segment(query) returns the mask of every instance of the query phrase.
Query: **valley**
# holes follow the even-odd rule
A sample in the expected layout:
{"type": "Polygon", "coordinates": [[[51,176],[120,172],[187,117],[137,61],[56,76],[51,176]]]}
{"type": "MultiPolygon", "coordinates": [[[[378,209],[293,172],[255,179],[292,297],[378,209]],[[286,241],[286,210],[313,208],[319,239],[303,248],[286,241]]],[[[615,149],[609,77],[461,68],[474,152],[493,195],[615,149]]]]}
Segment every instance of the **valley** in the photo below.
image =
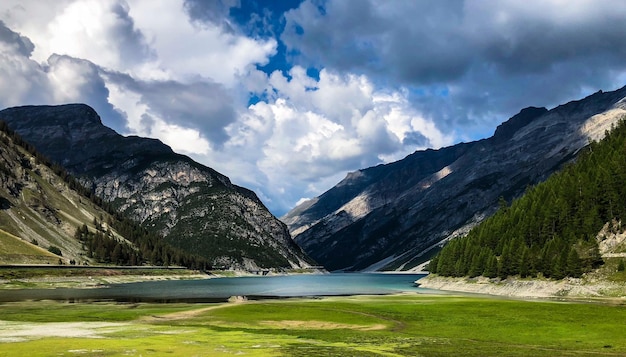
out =
{"type": "Polygon", "coordinates": [[[626,356],[626,3],[613,0],[484,1],[380,0],[1,0],[0,5],[0,357],[161,357],[165,356],[404,357],[482,356],[529,357],[626,356]]]}

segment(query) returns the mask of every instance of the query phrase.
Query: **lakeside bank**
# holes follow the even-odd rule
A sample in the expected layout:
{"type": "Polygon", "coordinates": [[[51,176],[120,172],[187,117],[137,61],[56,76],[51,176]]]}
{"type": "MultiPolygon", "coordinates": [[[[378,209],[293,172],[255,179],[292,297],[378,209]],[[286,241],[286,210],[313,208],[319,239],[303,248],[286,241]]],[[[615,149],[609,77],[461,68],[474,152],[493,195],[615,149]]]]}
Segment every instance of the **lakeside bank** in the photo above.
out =
{"type": "Polygon", "coordinates": [[[479,277],[474,278],[460,277],[444,277],[431,274],[415,282],[422,288],[453,292],[482,294],[498,296],[521,298],[571,298],[575,299],[584,298],[607,298],[618,299],[626,301],[626,284],[596,279],[592,277],[580,278],[566,278],[561,280],[537,279],[523,279],[515,277],[510,277],[506,279],[479,277]]]}
{"type": "Polygon", "coordinates": [[[203,271],[191,270],[181,267],[171,267],[141,266],[130,267],[118,266],[70,266],[40,265],[2,265],[0,269],[0,290],[13,289],[27,289],[86,288],[100,288],[115,284],[122,284],[146,282],[189,280],[203,280],[221,277],[236,277],[290,275],[301,274],[321,274],[326,272],[318,269],[307,270],[303,269],[277,272],[271,271],[263,274],[242,270],[221,270],[203,271]]]}

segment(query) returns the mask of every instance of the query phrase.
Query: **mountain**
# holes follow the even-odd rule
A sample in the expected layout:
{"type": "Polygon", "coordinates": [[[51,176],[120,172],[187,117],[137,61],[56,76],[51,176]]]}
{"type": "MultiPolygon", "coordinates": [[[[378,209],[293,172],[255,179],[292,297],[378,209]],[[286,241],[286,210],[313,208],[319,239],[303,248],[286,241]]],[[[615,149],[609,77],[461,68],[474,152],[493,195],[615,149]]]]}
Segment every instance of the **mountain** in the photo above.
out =
{"type": "Polygon", "coordinates": [[[497,128],[491,138],[434,150],[418,151],[397,162],[356,171],[319,197],[305,202],[282,217],[295,239],[309,255],[330,270],[403,270],[412,268],[429,259],[447,240],[466,233],[472,227],[496,211],[501,197],[508,201],[521,195],[527,187],[543,181],[551,174],[576,157],[577,153],[591,141],[601,139],[607,130],[626,113],[626,87],[612,92],[598,92],[584,99],[567,103],[550,110],[532,107],[524,109],[497,128]]]}
{"type": "Polygon", "coordinates": [[[602,270],[609,272],[621,263],[623,271],[626,242],[626,236],[622,223],[626,217],[626,204],[623,199],[626,195],[626,116],[599,142],[594,141],[578,155],[576,161],[529,190],[509,206],[503,204],[498,212],[475,227],[464,237],[452,240],[430,261],[428,269],[431,273],[447,276],[464,276],[475,277],[481,275],[491,278],[499,277],[505,279],[510,276],[531,277],[540,276],[561,279],[567,276],[577,278],[588,272],[594,271],[606,261],[609,268],[602,270]]]}
{"type": "Polygon", "coordinates": [[[88,197],[89,192],[59,166],[54,166],[31,146],[8,128],[4,122],[0,123],[0,264],[93,264],[140,265],[146,263],[163,265],[163,256],[170,256],[172,264],[185,264],[190,267],[201,268],[204,261],[190,254],[184,254],[163,243],[161,238],[148,234],[131,221],[121,220],[117,215],[106,210],[95,196],[88,197]]]}
{"type": "Polygon", "coordinates": [[[57,106],[27,106],[11,108],[0,111],[0,119],[6,121],[10,127],[45,155],[62,166],[116,209],[139,222],[145,227],[165,236],[167,242],[186,251],[198,254],[209,260],[213,266],[253,269],[275,267],[297,268],[310,266],[312,262],[292,240],[286,226],[272,215],[252,191],[231,183],[227,177],[176,152],[158,140],[132,136],[124,137],[102,124],[100,116],[90,107],[81,103],[57,106]]]}

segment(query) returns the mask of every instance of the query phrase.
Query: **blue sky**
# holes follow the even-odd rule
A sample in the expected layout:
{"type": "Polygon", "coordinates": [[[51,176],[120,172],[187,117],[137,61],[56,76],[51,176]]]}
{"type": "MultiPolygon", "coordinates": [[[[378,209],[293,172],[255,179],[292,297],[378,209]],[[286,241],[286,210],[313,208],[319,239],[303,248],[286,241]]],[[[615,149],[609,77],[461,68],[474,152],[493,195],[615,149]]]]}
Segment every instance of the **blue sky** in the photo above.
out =
{"type": "Polygon", "coordinates": [[[527,106],[554,106],[602,90],[612,90],[626,85],[626,2],[606,0],[453,0],[449,1],[411,0],[377,1],[372,0],[280,1],[220,0],[5,0],[0,5],[0,107],[30,104],[58,104],[81,101],[97,109],[105,124],[122,134],[157,138],[173,148],[230,177],[234,183],[253,189],[273,213],[280,216],[303,200],[317,196],[337,183],[350,171],[397,160],[416,150],[440,147],[490,136],[498,125],[527,106]]]}

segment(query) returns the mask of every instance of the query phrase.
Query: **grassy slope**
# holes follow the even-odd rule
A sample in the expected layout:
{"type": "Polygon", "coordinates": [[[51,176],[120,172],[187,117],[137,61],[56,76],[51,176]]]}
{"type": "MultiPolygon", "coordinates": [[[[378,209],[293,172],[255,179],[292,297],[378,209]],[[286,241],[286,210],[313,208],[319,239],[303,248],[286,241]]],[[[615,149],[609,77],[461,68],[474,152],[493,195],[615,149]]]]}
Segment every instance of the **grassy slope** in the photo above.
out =
{"type": "MultiPolygon", "coordinates": [[[[12,204],[10,208],[0,211],[0,228],[11,235],[0,234],[0,245],[15,247],[14,237],[18,237],[24,240],[24,245],[36,239],[44,249],[50,246],[60,247],[63,255],[61,259],[67,263],[71,258],[80,261],[90,260],[84,256],[80,243],[73,236],[77,227],[86,224],[91,227],[94,217],[108,217],[108,214],[97,207],[87,199],[78,195],[75,191],[71,190],[55,175],[44,165],[39,164],[35,166],[39,171],[27,170],[31,181],[25,183],[34,187],[24,187],[17,199],[9,196],[12,204]],[[54,210],[54,218],[47,217],[40,210],[40,204],[34,202],[43,202],[54,210]]],[[[0,261],[5,264],[34,263],[46,263],[20,254],[16,255],[7,254],[3,255],[0,250],[0,261]]],[[[57,264],[59,257],[57,256],[51,263],[57,264]]],[[[20,147],[20,151],[25,152],[20,147]]],[[[33,246],[31,250],[37,248],[33,246]]]]}
{"type": "Polygon", "coordinates": [[[57,264],[59,257],[49,252],[42,248],[26,242],[15,236],[0,229],[0,264],[57,264]]]}
{"type": "Polygon", "coordinates": [[[347,297],[318,300],[288,300],[216,305],[78,304],[47,302],[28,302],[0,305],[0,356],[39,356],[80,354],[90,356],[117,356],[130,355],[157,356],[170,355],[227,356],[239,354],[254,356],[441,356],[462,354],[468,356],[535,356],[626,355],[626,343],[622,332],[626,317],[624,306],[522,301],[446,296],[416,296],[403,295],[382,297],[347,297]],[[93,332],[93,337],[68,337],[72,330],[63,331],[68,326],[78,326],[84,332],[93,332]],[[46,336],[33,337],[33,322],[38,332],[52,327],[60,337],[46,336]],[[103,322],[113,322],[117,325],[96,325],[103,322]],[[26,337],[18,335],[27,329],[26,337]]]}
{"type": "MultiPolygon", "coordinates": [[[[21,189],[16,197],[0,189],[0,198],[8,203],[8,207],[0,210],[0,230],[8,234],[0,234],[0,264],[47,263],[58,264],[59,258],[66,264],[73,259],[78,262],[88,262],[93,263],[93,259],[87,257],[81,243],[73,237],[76,229],[86,223],[91,231],[95,231],[94,218],[105,222],[113,219],[109,214],[88,199],[70,188],[64,180],[53,172],[50,168],[34,159],[32,155],[23,148],[16,145],[10,145],[2,141],[0,147],[5,152],[0,159],[0,164],[14,171],[15,176],[20,178],[21,189]],[[62,255],[49,260],[49,255],[36,254],[38,248],[33,245],[27,248],[33,240],[37,241],[40,247],[46,249],[51,246],[60,247],[62,255]],[[7,249],[21,247],[19,252],[3,251],[3,246],[7,249]],[[21,245],[14,242],[16,237],[25,241],[21,245]],[[20,164],[20,160],[27,161],[28,165],[20,164]]],[[[0,139],[11,141],[4,132],[0,132],[0,139]]],[[[125,240],[113,229],[112,235],[120,240],[125,240]]]]}

